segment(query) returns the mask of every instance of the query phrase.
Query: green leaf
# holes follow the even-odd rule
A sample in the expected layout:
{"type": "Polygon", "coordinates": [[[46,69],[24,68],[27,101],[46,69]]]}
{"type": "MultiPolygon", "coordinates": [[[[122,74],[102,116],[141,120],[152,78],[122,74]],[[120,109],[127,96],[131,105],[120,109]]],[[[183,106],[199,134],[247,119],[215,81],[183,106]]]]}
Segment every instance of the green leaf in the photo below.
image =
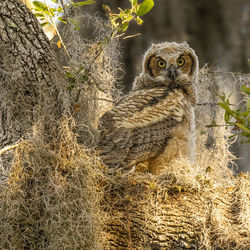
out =
{"type": "Polygon", "coordinates": [[[250,110],[250,99],[248,99],[247,102],[247,111],[249,114],[250,110]]]}
{"type": "Polygon", "coordinates": [[[49,8],[49,12],[51,17],[54,17],[55,16],[55,12],[57,10],[53,8],[49,8]]]}
{"type": "Polygon", "coordinates": [[[228,112],[230,112],[231,111],[228,105],[224,103],[219,102],[218,105],[228,112]]]}
{"type": "Polygon", "coordinates": [[[47,25],[49,23],[47,22],[43,22],[45,23],[41,23],[41,27],[43,27],[47,25]]]}
{"type": "Polygon", "coordinates": [[[87,1],[81,2],[72,3],[73,6],[75,7],[82,6],[90,4],[94,4],[95,2],[96,1],[88,0],[87,1]]]}
{"type": "Polygon", "coordinates": [[[14,29],[17,29],[17,25],[13,22],[10,22],[10,26],[14,29]]]}
{"type": "MultiPolygon", "coordinates": [[[[249,111],[242,112],[240,115],[245,118],[246,116],[247,118],[250,114],[250,108],[249,106],[249,111]]],[[[250,101],[249,104],[250,106],[250,101]]]]}
{"type": "Polygon", "coordinates": [[[201,132],[200,130],[200,135],[202,135],[206,134],[206,131],[202,130],[201,132]]]}
{"type": "Polygon", "coordinates": [[[129,21],[128,23],[127,21],[123,23],[122,26],[122,30],[124,33],[127,29],[129,25],[129,21]]]}
{"type": "Polygon", "coordinates": [[[63,8],[59,6],[56,10],[57,10],[58,13],[63,13],[64,11],[64,9],[63,8]]]}
{"type": "Polygon", "coordinates": [[[211,128],[219,126],[216,124],[210,124],[212,125],[207,125],[204,127],[211,128]]]}
{"type": "Polygon", "coordinates": [[[123,12],[123,13],[128,14],[130,14],[131,10],[129,9],[125,9],[123,12]]]}
{"type": "Polygon", "coordinates": [[[239,123],[235,123],[235,125],[246,133],[248,134],[246,135],[250,135],[250,129],[239,123]]]}
{"type": "Polygon", "coordinates": [[[75,79],[75,75],[71,72],[66,72],[66,74],[65,74],[67,78],[71,79],[75,79]]]}
{"type": "Polygon", "coordinates": [[[146,14],[152,9],[154,5],[154,1],[152,0],[144,0],[144,2],[141,2],[143,3],[139,5],[139,8],[136,14],[139,16],[142,16],[146,14]]]}
{"type": "Polygon", "coordinates": [[[44,17],[44,13],[40,13],[39,11],[39,13],[35,13],[35,16],[38,17],[44,17]]]}
{"type": "Polygon", "coordinates": [[[75,87],[75,83],[71,83],[69,86],[69,90],[71,90],[75,87]]]}
{"type": "Polygon", "coordinates": [[[138,0],[130,0],[130,1],[133,7],[134,6],[136,5],[138,0]]]}
{"type": "Polygon", "coordinates": [[[250,138],[250,133],[248,133],[242,132],[241,135],[246,136],[244,137],[250,138]]]}
{"type": "Polygon", "coordinates": [[[136,17],[136,21],[138,25],[142,25],[143,24],[143,20],[139,17],[136,17]]]}
{"type": "Polygon", "coordinates": [[[225,111],[224,119],[226,123],[228,123],[230,119],[230,115],[226,112],[225,111]]]}
{"type": "Polygon", "coordinates": [[[38,1],[34,1],[33,4],[36,8],[38,11],[43,11],[41,12],[48,11],[48,6],[42,2],[38,1]]]}
{"type": "Polygon", "coordinates": [[[245,86],[246,85],[242,85],[241,88],[242,91],[249,95],[250,95],[250,88],[245,86]]]}
{"type": "Polygon", "coordinates": [[[219,95],[219,99],[220,98],[222,102],[225,102],[225,94],[223,95],[219,95]]]}
{"type": "Polygon", "coordinates": [[[136,5],[138,0],[129,0],[132,6],[136,5]]]}
{"type": "Polygon", "coordinates": [[[58,17],[57,19],[62,22],[66,24],[67,22],[65,18],[66,17],[58,17]]]}

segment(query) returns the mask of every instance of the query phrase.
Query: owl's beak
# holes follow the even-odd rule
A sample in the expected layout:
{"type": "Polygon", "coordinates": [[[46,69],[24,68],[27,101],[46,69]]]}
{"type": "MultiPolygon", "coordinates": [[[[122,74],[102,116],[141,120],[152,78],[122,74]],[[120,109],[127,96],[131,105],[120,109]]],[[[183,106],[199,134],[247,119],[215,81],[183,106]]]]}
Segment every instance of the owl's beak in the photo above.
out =
{"type": "Polygon", "coordinates": [[[167,75],[173,82],[175,80],[177,72],[176,73],[176,68],[172,63],[169,68],[167,70],[167,75]]]}

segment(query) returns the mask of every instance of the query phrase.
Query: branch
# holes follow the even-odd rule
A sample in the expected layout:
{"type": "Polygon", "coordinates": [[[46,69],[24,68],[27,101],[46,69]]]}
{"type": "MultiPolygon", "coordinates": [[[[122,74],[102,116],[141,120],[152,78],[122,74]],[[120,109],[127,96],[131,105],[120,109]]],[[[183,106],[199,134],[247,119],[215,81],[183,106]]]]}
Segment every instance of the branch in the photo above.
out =
{"type": "Polygon", "coordinates": [[[0,150],[0,155],[1,155],[7,151],[9,151],[13,149],[18,147],[18,144],[14,144],[14,145],[7,146],[1,149],[0,150]]]}

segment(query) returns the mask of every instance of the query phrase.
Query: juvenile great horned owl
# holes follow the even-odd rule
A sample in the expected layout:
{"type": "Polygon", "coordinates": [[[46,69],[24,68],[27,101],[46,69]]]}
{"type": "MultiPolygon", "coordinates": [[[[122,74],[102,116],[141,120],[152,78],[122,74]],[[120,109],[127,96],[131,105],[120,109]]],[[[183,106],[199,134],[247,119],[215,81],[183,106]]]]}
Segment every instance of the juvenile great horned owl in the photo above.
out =
{"type": "Polygon", "coordinates": [[[132,91],[117,102],[111,110],[107,112],[101,117],[99,130],[101,130],[98,148],[103,162],[111,168],[117,168],[130,169],[141,164],[145,164],[151,172],[157,172],[157,167],[168,164],[173,159],[179,156],[184,157],[193,158],[195,138],[194,129],[194,113],[193,109],[196,102],[196,86],[198,75],[198,59],[193,49],[190,48],[187,43],[164,42],[159,44],[153,44],[149,50],[145,53],[142,66],[142,72],[134,81],[132,91]]]}

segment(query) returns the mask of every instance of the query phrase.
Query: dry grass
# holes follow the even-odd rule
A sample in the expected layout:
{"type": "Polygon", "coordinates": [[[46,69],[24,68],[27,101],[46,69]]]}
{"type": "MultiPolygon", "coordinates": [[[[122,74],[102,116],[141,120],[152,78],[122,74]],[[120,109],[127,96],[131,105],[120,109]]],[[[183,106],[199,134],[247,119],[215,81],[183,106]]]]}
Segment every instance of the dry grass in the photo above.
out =
{"type": "Polygon", "coordinates": [[[75,249],[79,248],[84,249],[98,249],[102,244],[102,238],[100,234],[102,225],[105,218],[100,209],[100,200],[103,194],[99,184],[105,179],[99,167],[101,166],[97,158],[85,148],[78,145],[76,141],[76,136],[71,132],[74,125],[71,120],[65,118],[61,125],[59,133],[60,138],[57,145],[44,145],[40,140],[25,141],[21,142],[15,153],[15,159],[6,184],[2,188],[0,198],[1,235],[0,248],[5,249],[75,249]]]}
{"type": "MultiPolygon", "coordinates": [[[[13,109],[12,115],[15,116],[15,112],[25,112],[25,126],[30,126],[31,119],[34,118],[33,123],[19,142],[12,158],[11,169],[2,169],[5,176],[0,184],[0,249],[100,249],[104,240],[101,229],[105,219],[105,215],[100,208],[100,201],[103,195],[103,183],[106,178],[103,173],[105,168],[101,165],[94,151],[77,142],[81,141],[88,145],[93,146],[96,134],[96,122],[101,111],[100,106],[104,106],[99,99],[111,97],[111,90],[116,79],[118,50],[116,41],[112,38],[102,46],[98,46],[111,32],[101,19],[87,16],[86,20],[92,24],[95,29],[96,38],[87,40],[80,37],[79,33],[72,28],[69,37],[73,39],[67,43],[71,58],[66,69],[74,74],[74,86],[71,86],[72,80],[62,81],[62,77],[53,76],[53,85],[46,82],[39,82],[39,91],[37,100],[31,100],[35,107],[29,106],[26,103],[29,97],[25,96],[23,92],[17,90],[23,88],[20,66],[12,63],[13,67],[7,72],[0,71],[1,80],[3,84],[9,84],[10,88],[4,88],[2,103],[7,110],[13,109]],[[62,116],[62,112],[68,114],[62,116]],[[104,65],[101,72],[101,65],[104,65]]],[[[30,86],[28,91],[37,91],[37,86],[30,86]]],[[[5,151],[1,156],[4,160],[10,151],[5,151]]],[[[3,63],[8,66],[11,60],[7,59],[3,63]]],[[[6,160],[10,161],[11,157],[6,160]]]]}
{"type": "Polygon", "coordinates": [[[76,13],[75,19],[77,23],[86,24],[76,29],[72,24],[64,30],[62,36],[69,52],[70,56],[69,59],[61,48],[58,54],[59,59],[64,66],[68,75],[71,103],[72,101],[73,114],[77,124],[77,131],[79,135],[78,141],[90,147],[95,145],[97,135],[98,118],[112,106],[113,101],[120,97],[121,93],[116,87],[122,74],[120,62],[120,46],[117,38],[113,38],[113,32],[110,27],[108,22],[97,16],[91,16],[85,13],[76,13]]]}

